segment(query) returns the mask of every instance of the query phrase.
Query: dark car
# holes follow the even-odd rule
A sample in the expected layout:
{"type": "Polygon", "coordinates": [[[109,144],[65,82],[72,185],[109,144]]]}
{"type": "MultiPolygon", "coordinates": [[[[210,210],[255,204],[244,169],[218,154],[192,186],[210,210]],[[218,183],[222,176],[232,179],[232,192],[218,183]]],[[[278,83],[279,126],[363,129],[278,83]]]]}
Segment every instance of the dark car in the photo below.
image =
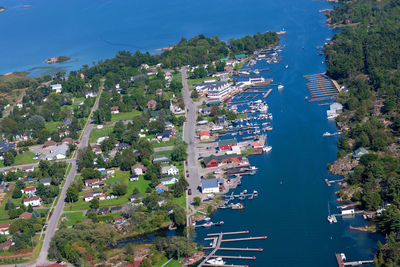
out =
{"type": "Polygon", "coordinates": [[[190,189],[188,189],[188,195],[192,195],[192,190],[190,189]]]}
{"type": "Polygon", "coordinates": [[[189,177],[189,174],[187,174],[187,177],[189,177]]]}

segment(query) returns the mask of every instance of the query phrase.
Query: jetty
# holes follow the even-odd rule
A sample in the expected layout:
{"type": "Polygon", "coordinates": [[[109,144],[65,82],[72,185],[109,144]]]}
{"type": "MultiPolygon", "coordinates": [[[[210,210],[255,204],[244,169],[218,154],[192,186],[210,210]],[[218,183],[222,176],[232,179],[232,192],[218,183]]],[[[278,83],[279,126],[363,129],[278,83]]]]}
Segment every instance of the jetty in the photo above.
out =
{"type": "Polygon", "coordinates": [[[373,263],[373,260],[364,260],[356,261],[346,262],[346,257],[344,253],[335,253],[335,257],[337,261],[339,267],[350,266],[358,266],[364,264],[369,264],[373,263]]]}
{"type": "Polygon", "coordinates": [[[329,186],[331,186],[332,183],[341,182],[345,180],[346,179],[331,180],[325,179],[326,184],[329,186]]]}
{"type": "MultiPolygon", "coordinates": [[[[237,242],[254,240],[267,239],[267,236],[249,237],[244,237],[228,239],[223,239],[224,236],[229,235],[236,235],[247,234],[250,232],[248,230],[244,231],[231,232],[211,233],[206,235],[209,237],[204,240],[213,240],[210,247],[204,247],[203,250],[208,250],[213,249],[203,260],[198,266],[216,266],[207,262],[212,258],[238,259],[245,260],[254,260],[257,258],[254,256],[244,256],[226,255],[220,256],[215,255],[217,251],[221,250],[228,251],[246,251],[261,252],[264,250],[261,248],[221,248],[221,243],[226,242],[237,242]]],[[[232,266],[243,267],[248,265],[229,265],[217,265],[220,266],[232,266]]]]}

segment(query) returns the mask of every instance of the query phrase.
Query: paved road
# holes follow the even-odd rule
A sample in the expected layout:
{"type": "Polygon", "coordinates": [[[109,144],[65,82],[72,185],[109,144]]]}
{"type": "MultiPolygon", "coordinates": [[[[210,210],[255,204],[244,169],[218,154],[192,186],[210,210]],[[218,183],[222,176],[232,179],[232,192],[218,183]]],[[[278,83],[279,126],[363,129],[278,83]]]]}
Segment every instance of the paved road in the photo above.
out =
{"type": "MultiPolygon", "coordinates": [[[[39,256],[32,264],[42,265],[50,263],[47,259],[49,249],[51,240],[55,233],[58,228],[58,223],[63,213],[65,204],[66,192],[68,188],[73,181],[77,173],[77,166],[76,162],[77,154],[76,152],[71,159],[71,169],[66,179],[60,195],[60,197],[54,209],[52,216],[48,222],[48,226],[45,232],[45,236],[41,250],[39,256]]],[[[93,124],[89,124],[94,111],[98,110],[99,101],[103,87],[97,97],[97,98],[95,103],[89,116],[88,121],[81,135],[81,140],[79,145],[79,149],[85,148],[88,144],[90,133],[93,128],[93,124]]]]}
{"type": "Polygon", "coordinates": [[[190,96],[190,92],[188,87],[187,78],[186,68],[182,68],[181,70],[183,87],[183,91],[182,91],[186,108],[188,110],[186,114],[186,121],[184,125],[184,140],[188,145],[188,155],[186,168],[189,173],[189,177],[187,178],[189,185],[189,187],[192,191],[192,195],[188,196],[187,200],[189,204],[193,202],[193,198],[196,196],[201,196],[201,192],[199,190],[200,182],[200,178],[198,174],[198,168],[201,168],[199,161],[197,159],[195,132],[196,122],[197,118],[196,105],[192,100],[190,96]]]}

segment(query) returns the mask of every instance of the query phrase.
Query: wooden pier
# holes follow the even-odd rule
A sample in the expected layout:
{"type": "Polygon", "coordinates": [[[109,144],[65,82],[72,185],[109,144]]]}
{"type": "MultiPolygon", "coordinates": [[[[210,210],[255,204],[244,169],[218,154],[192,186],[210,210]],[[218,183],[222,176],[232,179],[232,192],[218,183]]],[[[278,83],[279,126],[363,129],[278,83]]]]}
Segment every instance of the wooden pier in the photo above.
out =
{"type": "Polygon", "coordinates": [[[346,179],[332,180],[325,179],[326,184],[329,186],[331,186],[332,183],[341,182],[345,180],[346,179]]]}
{"type": "Polygon", "coordinates": [[[323,73],[319,73],[321,74],[306,75],[304,76],[309,82],[306,84],[309,90],[312,97],[309,101],[309,102],[320,101],[335,99],[337,94],[340,92],[340,88],[336,81],[332,80],[323,73]]]}
{"type": "MultiPolygon", "coordinates": [[[[204,240],[213,240],[211,247],[206,247],[202,249],[206,250],[213,249],[203,260],[198,266],[200,267],[205,266],[215,266],[215,265],[207,263],[211,258],[237,259],[248,260],[254,260],[257,258],[254,256],[240,256],[230,255],[216,256],[215,254],[218,250],[233,251],[246,251],[261,252],[264,250],[261,248],[221,248],[221,243],[226,242],[234,242],[265,239],[267,238],[267,236],[253,237],[247,237],[228,239],[223,239],[224,235],[230,235],[247,234],[250,232],[248,230],[244,231],[231,232],[211,233],[206,235],[209,237],[204,240]]],[[[231,266],[244,267],[248,265],[217,265],[220,266],[228,266],[233,267],[231,266]]]]}
{"type": "Polygon", "coordinates": [[[374,262],[373,260],[364,260],[356,261],[346,262],[346,258],[342,259],[342,258],[341,254],[337,253],[335,253],[335,257],[339,267],[350,266],[358,266],[364,264],[370,264],[374,262]]]}

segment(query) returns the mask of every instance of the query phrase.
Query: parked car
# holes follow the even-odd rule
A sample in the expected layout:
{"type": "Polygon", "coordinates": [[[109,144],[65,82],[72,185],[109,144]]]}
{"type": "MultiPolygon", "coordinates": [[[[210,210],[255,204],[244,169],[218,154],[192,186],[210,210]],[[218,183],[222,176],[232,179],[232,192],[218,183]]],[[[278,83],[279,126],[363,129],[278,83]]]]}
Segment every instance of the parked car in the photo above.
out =
{"type": "Polygon", "coordinates": [[[192,195],[192,190],[190,189],[188,189],[188,195],[192,195]]]}

